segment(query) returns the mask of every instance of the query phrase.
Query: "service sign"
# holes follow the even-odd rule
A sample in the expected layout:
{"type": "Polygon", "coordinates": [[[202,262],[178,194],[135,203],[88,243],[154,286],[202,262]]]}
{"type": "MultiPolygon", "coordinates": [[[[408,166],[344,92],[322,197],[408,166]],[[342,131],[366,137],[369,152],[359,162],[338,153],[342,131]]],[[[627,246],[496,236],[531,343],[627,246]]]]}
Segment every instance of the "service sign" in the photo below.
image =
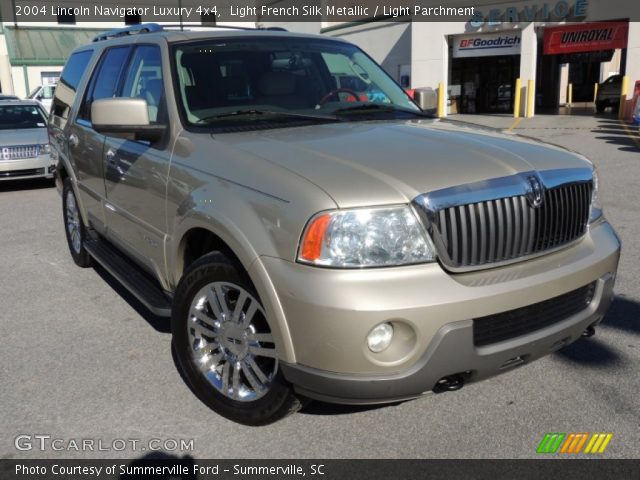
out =
{"type": "Polygon", "coordinates": [[[580,24],[575,24],[558,27],[545,28],[544,33],[544,54],[559,54],[606,50],[611,50],[627,47],[628,27],[628,22],[600,22],[580,24]]]}
{"type": "Polygon", "coordinates": [[[521,48],[521,34],[518,32],[502,32],[493,34],[464,35],[453,37],[453,58],[477,57],[505,55],[515,55],[520,54],[521,48]]]}

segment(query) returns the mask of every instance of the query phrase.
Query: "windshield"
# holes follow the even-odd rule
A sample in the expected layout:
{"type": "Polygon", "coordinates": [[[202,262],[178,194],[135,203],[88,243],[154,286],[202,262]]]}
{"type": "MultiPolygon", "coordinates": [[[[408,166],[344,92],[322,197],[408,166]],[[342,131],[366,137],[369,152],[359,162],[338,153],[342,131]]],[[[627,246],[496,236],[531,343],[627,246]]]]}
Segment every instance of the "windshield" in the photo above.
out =
{"type": "Polygon", "coordinates": [[[421,111],[398,85],[373,61],[357,47],[337,41],[296,38],[247,38],[211,40],[178,44],[174,50],[176,71],[184,116],[189,124],[202,127],[224,124],[280,120],[297,121],[334,121],[384,115],[420,115],[421,111]]]}
{"type": "Polygon", "coordinates": [[[41,108],[35,105],[4,105],[0,107],[0,130],[18,129],[45,128],[47,120],[45,115],[41,108]]]}

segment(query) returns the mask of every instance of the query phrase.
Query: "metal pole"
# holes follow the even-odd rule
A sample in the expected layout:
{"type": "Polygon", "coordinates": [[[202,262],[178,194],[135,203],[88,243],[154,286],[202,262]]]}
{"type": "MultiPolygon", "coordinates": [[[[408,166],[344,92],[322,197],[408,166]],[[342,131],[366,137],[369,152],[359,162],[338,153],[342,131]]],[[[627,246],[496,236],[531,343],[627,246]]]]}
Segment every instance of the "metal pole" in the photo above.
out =
{"type": "Polygon", "coordinates": [[[533,117],[534,113],[534,104],[535,98],[534,85],[534,81],[530,79],[528,80],[527,93],[526,117],[529,118],[533,117]]]}
{"type": "Polygon", "coordinates": [[[572,104],[572,83],[569,83],[568,86],[567,100],[567,104],[570,108],[572,104]]]}
{"type": "Polygon", "coordinates": [[[16,15],[16,4],[15,0],[12,0],[12,7],[13,11],[12,12],[14,27],[16,27],[17,29],[18,25],[16,15]]]}
{"type": "Polygon", "coordinates": [[[594,85],[594,89],[593,102],[595,103],[597,99],[597,96],[599,84],[596,82],[594,85]]]}
{"type": "Polygon", "coordinates": [[[439,119],[445,115],[445,99],[444,86],[443,82],[439,82],[438,87],[438,102],[437,115],[439,119]]]}
{"type": "Polygon", "coordinates": [[[514,110],[513,114],[514,118],[518,118],[520,116],[521,94],[521,79],[517,78],[515,82],[514,108],[514,110]]]}
{"type": "Polygon", "coordinates": [[[629,77],[625,74],[622,79],[622,84],[620,96],[620,100],[618,110],[618,119],[621,120],[624,118],[627,96],[628,87],[629,83],[629,77]]]}

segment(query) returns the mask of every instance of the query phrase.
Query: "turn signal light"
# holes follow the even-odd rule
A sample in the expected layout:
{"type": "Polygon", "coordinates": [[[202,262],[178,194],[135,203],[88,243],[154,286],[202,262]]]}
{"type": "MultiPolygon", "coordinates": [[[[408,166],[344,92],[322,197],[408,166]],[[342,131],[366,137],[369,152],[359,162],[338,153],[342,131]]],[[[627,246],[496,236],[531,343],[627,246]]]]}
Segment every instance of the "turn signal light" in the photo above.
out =
{"type": "Polygon", "coordinates": [[[316,217],[308,226],[303,237],[300,252],[300,258],[306,261],[312,262],[319,259],[321,256],[323,239],[331,218],[330,214],[325,214],[316,217]]]}

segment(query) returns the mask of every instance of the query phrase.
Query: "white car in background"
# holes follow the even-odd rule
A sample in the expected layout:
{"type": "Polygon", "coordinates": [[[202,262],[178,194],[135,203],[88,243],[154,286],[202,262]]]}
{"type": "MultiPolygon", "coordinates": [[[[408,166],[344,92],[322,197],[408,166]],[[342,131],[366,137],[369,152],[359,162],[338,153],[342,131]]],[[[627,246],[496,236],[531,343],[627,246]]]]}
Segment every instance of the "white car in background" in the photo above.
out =
{"type": "Polygon", "coordinates": [[[36,88],[29,94],[27,98],[39,101],[44,107],[47,112],[49,112],[51,108],[54,92],[56,86],[54,83],[53,85],[49,84],[50,85],[41,85],[36,88]]]}
{"type": "Polygon", "coordinates": [[[53,178],[55,169],[50,153],[47,129],[47,115],[40,103],[34,100],[0,100],[0,181],[11,179],[44,178],[53,178]]]}

